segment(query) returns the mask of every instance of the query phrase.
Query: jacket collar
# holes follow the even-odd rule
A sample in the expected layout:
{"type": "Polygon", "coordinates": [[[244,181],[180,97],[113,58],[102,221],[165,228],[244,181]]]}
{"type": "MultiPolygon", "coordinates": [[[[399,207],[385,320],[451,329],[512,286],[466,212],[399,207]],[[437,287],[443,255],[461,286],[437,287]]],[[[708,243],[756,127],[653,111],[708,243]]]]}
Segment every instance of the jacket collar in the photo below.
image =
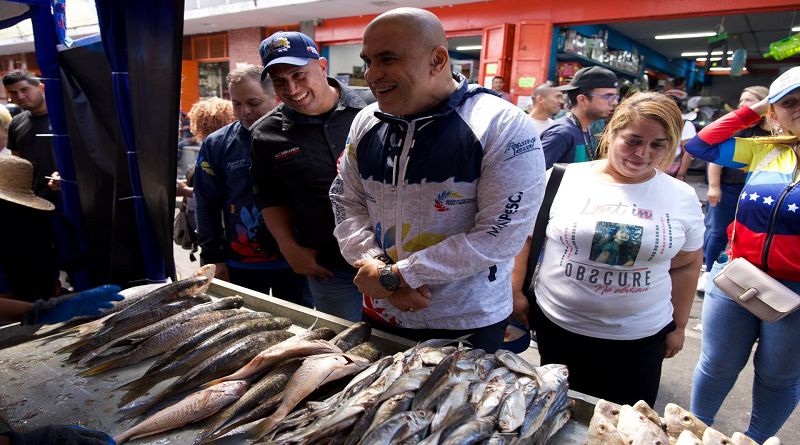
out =
{"type": "MultiPolygon", "coordinates": [[[[332,77],[327,77],[327,81],[329,85],[335,87],[339,92],[339,97],[334,109],[332,116],[337,114],[340,111],[349,108],[361,109],[366,106],[365,102],[351,89],[332,77]]],[[[322,121],[313,116],[306,115],[296,112],[284,104],[281,104],[282,118],[282,130],[286,131],[296,124],[318,124],[322,121]]]]}
{"type": "Polygon", "coordinates": [[[473,84],[469,84],[466,78],[462,75],[457,73],[453,73],[453,77],[459,84],[455,91],[447,98],[431,109],[421,114],[410,116],[399,116],[386,113],[379,110],[375,111],[375,116],[382,120],[386,121],[407,123],[446,116],[455,110],[467,99],[475,95],[482,93],[492,94],[499,97],[500,95],[489,89],[473,84]]]}

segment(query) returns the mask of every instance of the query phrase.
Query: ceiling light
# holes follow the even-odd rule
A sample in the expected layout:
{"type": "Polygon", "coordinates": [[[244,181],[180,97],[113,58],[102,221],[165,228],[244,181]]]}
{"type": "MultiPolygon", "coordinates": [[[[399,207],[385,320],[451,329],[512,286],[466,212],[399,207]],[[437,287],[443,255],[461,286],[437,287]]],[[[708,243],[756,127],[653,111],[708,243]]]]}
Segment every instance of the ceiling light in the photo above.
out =
{"type": "MultiPolygon", "coordinates": [[[[681,57],[689,57],[706,56],[707,52],[705,51],[701,52],[697,51],[699,52],[687,52],[681,53],[681,57]]],[[[722,55],[722,51],[712,51],[711,55],[722,55]]],[[[728,51],[728,54],[733,54],[733,51],[728,51]]]]}
{"type": "MultiPolygon", "coordinates": [[[[721,60],[721,57],[713,57],[710,59],[712,62],[721,60]]],[[[707,58],[703,57],[699,58],[697,58],[696,61],[707,61],[707,58]]],[[[728,57],[727,60],[733,60],[733,57],[728,57]]]]}
{"type": "MultiPolygon", "coordinates": [[[[713,71],[730,71],[731,68],[729,67],[712,67],[708,70],[713,71]]],[[[747,68],[745,67],[744,66],[743,71],[747,71],[747,68]]]]}
{"type": "Polygon", "coordinates": [[[792,28],[792,31],[795,32],[800,32],[800,26],[799,26],[792,28]]]}
{"type": "Polygon", "coordinates": [[[369,2],[370,4],[381,7],[388,6],[392,6],[396,5],[396,3],[386,0],[382,0],[384,1],[373,1],[369,2]]]}
{"type": "Polygon", "coordinates": [[[470,45],[466,46],[457,46],[456,49],[458,51],[465,51],[478,50],[482,49],[482,45],[470,45]]]}
{"type": "Polygon", "coordinates": [[[716,36],[716,32],[710,31],[708,32],[703,32],[689,33],[679,34],[659,35],[655,36],[655,40],[679,39],[691,38],[708,37],[716,36]]]}

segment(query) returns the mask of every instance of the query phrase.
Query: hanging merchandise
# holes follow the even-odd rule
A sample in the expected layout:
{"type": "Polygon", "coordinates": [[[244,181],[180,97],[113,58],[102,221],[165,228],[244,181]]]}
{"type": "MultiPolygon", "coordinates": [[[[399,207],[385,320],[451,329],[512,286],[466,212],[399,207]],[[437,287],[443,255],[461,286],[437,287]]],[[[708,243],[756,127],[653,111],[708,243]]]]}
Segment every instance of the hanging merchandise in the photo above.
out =
{"type": "Polygon", "coordinates": [[[633,75],[640,72],[644,64],[644,56],[639,56],[635,46],[632,51],[611,50],[608,45],[608,30],[600,30],[597,34],[590,37],[585,37],[579,34],[573,29],[567,29],[563,34],[563,47],[561,32],[558,38],[559,51],[593,60],[601,64],[607,65],[615,69],[629,73],[633,75]]]}
{"type": "Polygon", "coordinates": [[[732,58],[730,74],[731,77],[740,77],[743,73],[744,67],[746,63],[747,57],[747,51],[742,48],[735,50],[732,58]]]}
{"type": "Polygon", "coordinates": [[[800,34],[796,34],[794,35],[770,44],[770,51],[764,54],[764,57],[774,57],[775,60],[781,60],[792,56],[796,54],[800,53],[800,34]]]}

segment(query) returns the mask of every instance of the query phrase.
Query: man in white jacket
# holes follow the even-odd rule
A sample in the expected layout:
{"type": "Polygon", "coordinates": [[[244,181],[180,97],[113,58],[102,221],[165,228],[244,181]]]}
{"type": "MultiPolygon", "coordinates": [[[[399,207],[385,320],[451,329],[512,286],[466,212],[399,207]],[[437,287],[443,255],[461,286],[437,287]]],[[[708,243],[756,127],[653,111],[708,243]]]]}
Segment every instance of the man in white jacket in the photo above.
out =
{"type": "Polygon", "coordinates": [[[335,234],[344,258],[359,269],[354,282],[364,294],[364,319],[379,329],[411,339],[450,338],[471,334],[470,343],[489,352],[501,347],[512,306],[511,273],[514,257],[524,243],[541,202],[545,182],[543,154],[536,130],[526,114],[487,89],[468,84],[465,77],[451,73],[444,28],[436,16],[422,9],[398,8],[375,18],[365,30],[361,55],[366,64],[365,79],[378,101],[362,110],[355,118],[330,193],[336,220],[335,234]]]}

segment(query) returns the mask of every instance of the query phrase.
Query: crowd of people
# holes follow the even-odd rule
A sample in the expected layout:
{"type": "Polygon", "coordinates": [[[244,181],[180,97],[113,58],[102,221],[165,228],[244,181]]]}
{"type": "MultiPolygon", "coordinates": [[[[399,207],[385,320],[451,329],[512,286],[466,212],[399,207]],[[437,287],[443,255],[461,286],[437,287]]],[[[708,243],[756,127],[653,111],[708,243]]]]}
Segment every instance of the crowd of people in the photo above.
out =
{"type": "MultiPolygon", "coordinates": [[[[300,32],[276,32],[258,47],[263,66],[240,65],[227,76],[231,101],[219,99],[197,103],[187,115],[200,150],[190,182],[178,182],[178,193],[195,199],[195,229],[203,263],[216,265],[216,277],[352,321],[362,320],[383,331],[414,340],[467,337],[474,346],[491,352],[501,348],[510,316],[535,332],[542,363],[567,364],[572,389],[620,403],[656,402],[663,360],[680,353],[698,280],[705,280],[702,353],[695,371],[691,410],[709,426],[746,362],[756,341],[753,411],[747,435],[760,442],[777,432],[799,402],[800,356],[791,349],[800,336],[800,314],[794,313],[774,322],[761,321],[714,285],[712,280],[730,259],[743,258],[800,295],[798,148],[800,101],[800,67],[786,71],[769,87],[749,87],[742,92],[738,109],[697,132],[686,113],[685,78],[673,78],[662,92],[622,92],[616,74],[602,67],[581,68],[567,85],[545,82],[535,87],[527,113],[511,103],[502,77],[494,77],[491,89],[468,83],[462,75],[452,73],[444,28],[434,13],[403,7],[378,16],[365,29],[361,51],[368,88],[347,86],[327,75],[328,63],[312,39],[300,32]],[[546,240],[541,251],[531,248],[531,235],[554,165],[564,169],[543,228],[546,240]],[[683,180],[693,156],[708,161],[709,194],[705,215],[696,191],[683,180]],[[531,256],[537,271],[526,270],[531,256]],[[524,277],[534,275],[526,289],[524,277]]],[[[32,164],[31,192],[59,207],[44,176],[56,170],[52,154],[30,135],[45,131],[46,106],[37,79],[18,74],[3,79],[12,99],[26,111],[9,123],[8,147],[32,164]]],[[[57,281],[55,277],[38,282],[47,288],[57,281]]],[[[2,262],[1,273],[16,267],[2,262]]]]}

